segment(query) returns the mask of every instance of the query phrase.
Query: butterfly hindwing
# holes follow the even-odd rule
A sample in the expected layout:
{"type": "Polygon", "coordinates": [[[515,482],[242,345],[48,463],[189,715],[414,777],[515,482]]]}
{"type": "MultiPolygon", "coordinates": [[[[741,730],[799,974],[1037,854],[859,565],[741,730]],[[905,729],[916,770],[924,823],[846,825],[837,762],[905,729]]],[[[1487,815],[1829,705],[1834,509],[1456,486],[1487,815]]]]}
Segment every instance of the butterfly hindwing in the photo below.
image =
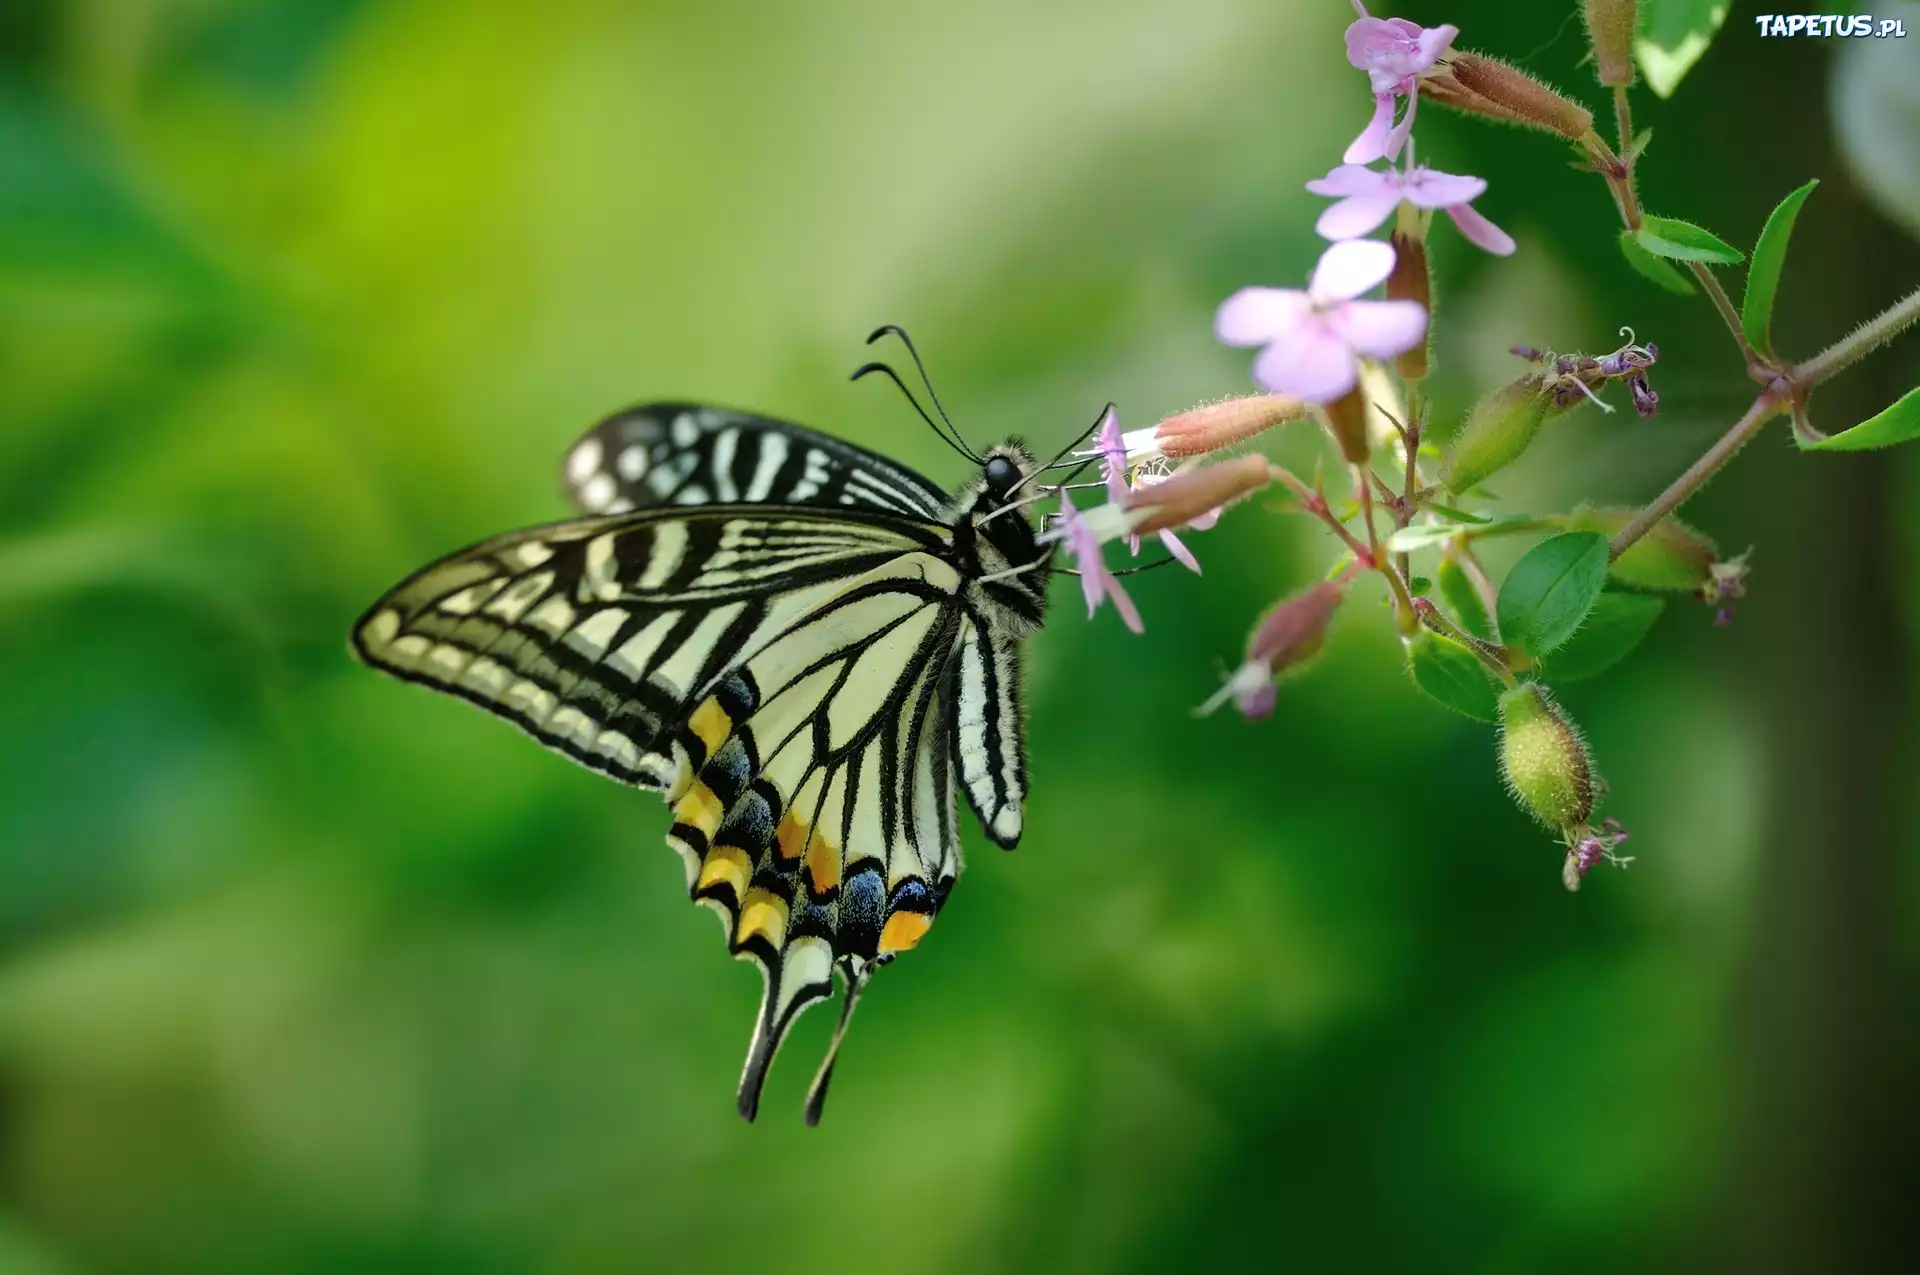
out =
{"type": "Polygon", "coordinates": [[[944,492],[911,470],[866,450],[790,422],[698,404],[658,403],[629,408],[598,423],[567,451],[562,467],[563,484],[577,506],[591,515],[664,505],[723,503],[767,503],[881,510],[914,517],[937,518],[947,502],[944,492]]]}

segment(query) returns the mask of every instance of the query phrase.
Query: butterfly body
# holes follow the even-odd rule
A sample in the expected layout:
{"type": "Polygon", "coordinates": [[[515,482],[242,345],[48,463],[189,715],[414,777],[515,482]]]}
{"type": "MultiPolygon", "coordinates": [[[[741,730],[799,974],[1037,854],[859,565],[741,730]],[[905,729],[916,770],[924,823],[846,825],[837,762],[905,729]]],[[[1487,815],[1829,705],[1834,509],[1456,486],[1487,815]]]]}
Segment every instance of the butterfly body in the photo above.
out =
{"type": "Polygon", "coordinates": [[[847,989],[840,1029],[807,1103],[808,1121],[816,1120],[848,1016],[872,971],[919,942],[960,873],[955,789],[964,795],[992,840],[1010,849],[1020,837],[1027,780],[1020,680],[1020,643],[1043,622],[1050,557],[1017,493],[1036,465],[1016,443],[990,450],[977,479],[951,498],[909,469],[799,425],[689,404],[655,404],[610,416],[568,451],[562,477],[587,517],[491,538],[425,567],[373,605],[354,629],[353,650],[374,668],[478,703],[575,761],[620,781],[664,793],[674,816],[667,839],[684,863],[690,896],[719,915],[733,953],[760,966],[767,983],[738,1093],[741,1113],[752,1119],[772,1056],[800,1011],[830,994],[836,972],[847,989]]]}

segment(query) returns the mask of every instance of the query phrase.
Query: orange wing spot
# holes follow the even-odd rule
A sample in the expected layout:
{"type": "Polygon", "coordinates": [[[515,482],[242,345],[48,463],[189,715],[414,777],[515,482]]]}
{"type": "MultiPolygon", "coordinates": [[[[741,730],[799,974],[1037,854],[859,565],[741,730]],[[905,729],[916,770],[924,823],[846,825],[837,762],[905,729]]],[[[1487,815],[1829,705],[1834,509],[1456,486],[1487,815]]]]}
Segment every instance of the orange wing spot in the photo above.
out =
{"type": "Polygon", "coordinates": [[[816,833],[807,851],[806,865],[815,895],[822,895],[835,888],[841,881],[841,854],[839,848],[823,834],[816,833]]]}
{"type": "Polygon", "coordinates": [[[888,919],[879,938],[878,949],[881,954],[910,950],[918,943],[931,926],[933,917],[921,913],[902,911],[896,913],[888,919]]]}
{"type": "Polygon", "coordinates": [[[700,704],[689,719],[689,729],[705,744],[709,757],[723,745],[732,731],[732,721],[715,698],[709,697],[700,704]]]}
{"type": "Polygon", "coordinates": [[[811,825],[790,809],[782,819],[777,830],[777,846],[779,857],[784,861],[790,862],[799,858],[806,852],[810,841],[821,839],[812,837],[811,825]]]}
{"type": "Polygon", "coordinates": [[[788,916],[788,906],[781,899],[764,889],[756,888],[748,891],[742,908],[734,941],[737,947],[756,935],[764,936],[777,950],[784,946],[788,916]]]}
{"type": "Polygon", "coordinates": [[[737,901],[745,892],[751,866],[747,853],[738,847],[721,845],[712,848],[707,855],[695,883],[696,890],[723,883],[731,886],[737,901]]]}
{"type": "Polygon", "coordinates": [[[720,828],[724,815],[724,810],[718,798],[707,785],[696,780],[674,806],[673,815],[676,821],[698,829],[710,840],[720,828]]]}

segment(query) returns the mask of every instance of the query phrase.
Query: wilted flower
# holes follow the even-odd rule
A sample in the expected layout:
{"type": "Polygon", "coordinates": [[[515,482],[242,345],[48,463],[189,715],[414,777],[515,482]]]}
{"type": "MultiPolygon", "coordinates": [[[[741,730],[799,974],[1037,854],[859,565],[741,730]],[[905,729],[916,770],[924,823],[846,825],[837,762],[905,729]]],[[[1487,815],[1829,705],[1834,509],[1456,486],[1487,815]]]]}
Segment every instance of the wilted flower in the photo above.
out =
{"type": "Polygon", "coordinates": [[[1199,715],[1209,714],[1231,698],[1244,716],[1250,719],[1270,715],[1277,700],[1275,679],[1280,673],[1313,657],[1323,644],[1327,628],[1345,593],[1341,584],[1325,580],[1278,603],[1267,612],[1249,635],[1244,661],[1229,678],[1223,687],[1195,712],[1199,715]]]}
{"type": "Polygon", "coordinates": [[[1449,24],[1427,30],[1408,20],[1363,17],[1350,24],[1345,34],[1350,64],[1368,73],[1376,103],[1374,115],[1361,135],[1347,149],[1343,157],[1347,163],[1364,164],[1383,157],[1395,159],[1411,130],[1417,104],[1419,79],[1432,74],[1436,63],[1447,55],[1459,29],[1449,24]],[[1407,97],[1406,113],[1397,124],[1393,121],[1398,97],[1407,97]]]}
{"type": "Polygon", "coordinates": [[[1254,365],[1254,379],[1266,389],[1323,405],[1352,391],[1358,379],[1357,358],[1391,359],[1424,339],[1428,313],[1418,304],[1406,301],[1365,301],[1356,299],[1385,280],[1393,268],[1395,253],[1389,244],[1370,240],[1347,240],[1332,244],[1321,257],[1306,291],[1253,286],[1241,289],[1221,305],[1215,318],[1218,339],[1233,346],[1265,346],[1254,365]]]}
{"type": "Polygon", "coordinates": [[[1514,241],[1501,229],[1469,206],[1487,187],[1483,178],[1449,174],[1421,166],[1381,170],[1347,163],[1306,184],[1308,191],[1340,200],[1322,213],[1316,224],[1316,232],[1331,240],[1345,240],[1369,234],[1390,216],[1402,201],[1422,210],[1444,210],[1468,241],[1495,255],[1510,255],[1515,249],[1514,241]]]}
{"type": "Polygon", "coordinates": [[[1570,838],[1568,855],[1563,868],[1563,880],[1568,890],[1579,890],[1581,879],[1594,867],[1604,862],[1623,868],[1633,861],[1632,856],[1621,856],[1615,853],[1616,848],[1630,840],[1629,835],[1615,818],[1607,818],[1597,833],[1590,828],[1584,827],[1576,830],[1570,838]]]}

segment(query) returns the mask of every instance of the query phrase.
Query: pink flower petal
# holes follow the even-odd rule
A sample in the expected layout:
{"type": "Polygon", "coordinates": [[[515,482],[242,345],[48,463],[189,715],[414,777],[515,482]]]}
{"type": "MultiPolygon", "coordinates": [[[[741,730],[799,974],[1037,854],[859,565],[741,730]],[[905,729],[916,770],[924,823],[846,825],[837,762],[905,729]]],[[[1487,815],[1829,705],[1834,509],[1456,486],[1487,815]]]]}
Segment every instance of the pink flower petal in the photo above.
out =
{"type": "Polygon", "coordinates": [[[1337,399],[1352,389],[1357,379],[1357,367],[1350,345],[1321,321],[1304,324],[1284,341],[1274,343],[1258,356],[1253,367],[1255,381],[1271,392],[1293,394],[1310,402],[1323,403],[1337,399]]]}
{"type": "Polygon", "coordinates": [[[1384,154],[1389,161],[1396,159],[1410,135],[1420,95],[1415,87],[1407,92],[1407,108],[1397,124],[1390,130],[1385,140],[1384,154]]]}
{"type": "Polygon", "coordinates": [[[1101,578],[1100,582],[1127,627],[1136,634],[1141,634],[1145,631],[1142,619],[1135,605],[1117,579],[1102,566],[1100,570],[1101,578]]]}
{"type": "Polygon", "coordinates": [[[1387,359],[1415,348],[1425,335],[1428,317],[1425,309],[1414,301],[1349,301],[1326,312],[1324,318],[1328,328],[1357,352],[1373,359],[1387,359]]]}
{"type": "Polygon", "coordinates": [[[1363,131],[1348,147],[1342,156],[1347,164],[1357,165],[1369,163],[1385,156],[1388,136],[1393,124],[1395,97],[1390,93],[1377,95],[1374,114],[1363,131]]]}
{"type": "Polygon", "coordinates": [[[1116,502],[1123,500],[1127,492],[1126,473],[1127,451],[1114,409],[1110,407],[1103,414],[1097,437],[1099,448],[1102,455],[1102,466],[1109,499],[1116,502]]]}
{"type": "Polygon", "coordinates": [[[1357,297],[1383,282],[1391,272],[1396,256],[1394,249],[1385,242],[1369,240],[1344,240],[1332,244],[1323,254],[1316,266],[1307,292],[1313,301],[1322,304],[1357,297]]]}
{"type": "Polygon", "coordinates": [[[1496,225],[1465,203],[1447,207],[1446,212],[1464,236],[1472,243],[1493,254],[1502,256],[1511,255],[1517,247],[1512,238],[1496,225]]]}
{"type": "Polygon", "coordinates": [[[1218,521],[1224,511],[1223,507],[1217,507],[1191,520],[1186,524],[1189,529],[1197,531],[1203,531],[1211,529],[1218,521]]]}
{"type": "Polygon", "coordinates": [[[1249,286],[1233,294],[1217,309],[1215,326],[1217,338],[1225,344],[1237,346],[1261,345],[1286,337],[1300,324],[1309,307],[1307,293],[1296,290],[1249,286]]]}
{"type": "Polygon", "coordinates": [[[1336,241],[1357,238],[1373,231],[1392,214],[1400,199],[1397,190],[1380,193],[1350,196],[1328,207],[1317,220],[1314,230],[1324,238],[1336,241]]]}
{"type": "Polygon", "coordinates": [[[1201,568],[1194,556],[1184,545],[1174,532],[1162,529],[1158,534],[1163,546],[1175,560],[1196,574],[1201,574],[1201,568]]]}
{"type": "Polygon", "coordinates": [[[1405,187],[1405,197],[1419,208],[1436,209],[1458,204],[1466,204],[1485,192],[1488,184],[1479,177],[1448,174],[1419,167],[1411,176],[1405,187]]]}
{"type": "Polygon", "coordinates": [[[1413,69],[1416,74],[1427,70],[1451,51],[1451,44],[1460,32],[1456,25],[1443,24],[1438,27],[1422,30],[1417,40],[1417,50],[1413,56],[1413,69]]]}
{"type": "Polygon", "coordinates": [[[1308,181],[1304,187],[1312,193],[1332,197],[1341,197],[1382,193],[1397,193],[1399,186],[1398,174],[1391,171],[1380,171],[1358,164],[1347,163],[1332,169],[1325,177],[1308,181]]]}

